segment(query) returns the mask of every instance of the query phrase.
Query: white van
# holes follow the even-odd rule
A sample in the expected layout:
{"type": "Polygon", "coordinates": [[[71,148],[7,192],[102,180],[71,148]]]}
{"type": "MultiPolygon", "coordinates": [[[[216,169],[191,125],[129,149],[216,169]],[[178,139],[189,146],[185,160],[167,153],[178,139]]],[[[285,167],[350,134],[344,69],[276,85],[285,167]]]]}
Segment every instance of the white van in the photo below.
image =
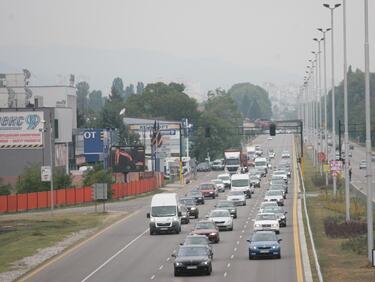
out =
{"type": "Polygon", "coordinates": [[[162,232],[174,232],[178,235],[181,231],[181,212],[179,208],[179,203],[178,198],[176,193],[163,193],[161,194],[157,194],[152,197],[151,204],[151,212],[147,214],[147,218],[150,218],[149,228],[150,230],[150,235],[156,234],[162,232]]]}
{"type": "Polygon", "coordinates": [[[264,170],[265,174],[267,174],[268,166],[268,162],[266,158],[260,157],[258,158],[256,158],[254,162],[255,166],[256,169],[260,168],[264,170]]]}
{"type": "Polygon", "coordinates": [[[246,196],[247,198],[251,198],[251,188],[250,179],[248,174],[233,174],[231,177],[231,191],[239,191],[243,192],[246,196]]]}

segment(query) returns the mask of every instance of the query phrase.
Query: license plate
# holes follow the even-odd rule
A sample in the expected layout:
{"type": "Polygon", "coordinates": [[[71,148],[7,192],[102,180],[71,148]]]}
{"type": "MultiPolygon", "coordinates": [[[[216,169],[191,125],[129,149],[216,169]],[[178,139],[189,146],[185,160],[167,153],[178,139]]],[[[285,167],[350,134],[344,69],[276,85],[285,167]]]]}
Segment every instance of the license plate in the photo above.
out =
{"type": "Polygon", "coordinates": [[[187,266],[187,269],[197,269],[197,266],[187,266]]]}
{"type": "Polygon", "coordinates": [[[165,230],[168,230],[168,228],[164,227],[159,229],[163,231],[165,230]]]}
{"type": "Polygon", "coordinates": [[[269,253],[269,251],[267,250],[260,250],[260,253],[269,253]]]}

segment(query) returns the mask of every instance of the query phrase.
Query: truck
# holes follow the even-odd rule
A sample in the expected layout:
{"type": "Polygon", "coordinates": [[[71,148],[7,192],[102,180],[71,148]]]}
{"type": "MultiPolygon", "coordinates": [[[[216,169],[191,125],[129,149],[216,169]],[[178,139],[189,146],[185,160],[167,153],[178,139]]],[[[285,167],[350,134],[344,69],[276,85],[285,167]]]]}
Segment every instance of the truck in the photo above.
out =
{"type": "Polygon", "coordinates": [[[241,169],[241,166],[243,162],[243,158],[242,149],[240,148],[235,148],[231,149],[227,149],[224,151],[225,163],[225,172],[231,174],[233,174],[240,173],[241,169]]]}
{"type": "Polygon", "coordinates": [[[255,146],[248,146],[246,147],[247,161],[247,166],[254,166],[254,160],[256,157],[256,150],[255,146]]]}

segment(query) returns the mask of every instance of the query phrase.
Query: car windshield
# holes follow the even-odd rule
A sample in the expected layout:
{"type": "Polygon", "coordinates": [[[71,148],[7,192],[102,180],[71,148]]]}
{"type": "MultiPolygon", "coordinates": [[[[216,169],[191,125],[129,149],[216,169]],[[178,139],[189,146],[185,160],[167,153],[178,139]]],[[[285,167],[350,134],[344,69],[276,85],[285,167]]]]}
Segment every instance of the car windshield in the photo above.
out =
{"type": "Polygon", "coordinates": [[[228,211],[224,210],[222,211],[212,211],[209,216],[210,217],[230,217],[230,215],[228,211]]]}
{"type": "Polygon", "coordinates": [[[270,190],[272,191],[268,191],[266,194],[266,196],[275,196],[282,195],[282,191],[278,190],[270,190]]]}
{"type": "Polygon", "coordinates": [[[213,183],[218,184],[222,184],[223,183],[222,180],[212,180],[213,183]]]}
{"type": "Polygon", "coordinates": [[[281,208],[272,206],[273,207],[267,207],[263,209],[263,212],[266,213],[284,213],[284,212],[281,208]]]}
{"type": "Polygon", "coordinates": [[[203,190],[210,189],[214,189],[214,184],[208,184],[210,183],[206,184],[201,184],[199,188],[199,189],[203,190]]]}
{"type": "Polygon", "coordinates": [[[219,180],[220,179],[224,181],[226,181],[230,180],[230,177],[228,176],[219,176],[219,180]]]}
{"type": "Polygon", "coordinates": [[[215,229],[216,227],[214,223],[212,222],[200,222],[196,225],[195,229],[215,229]]]}
{"type": "Polygon", "coordinates": [[[194,199],[181,199],[180,202],[186,205],[194,205],[195,203],[194,199]]]}
{"type": "Polygon", "coordinates": [[[225,164],[228,165],[239,165],[240,162],[239,159],[227,159],[226,161],[225,159],[225,164]]]}
{"type": "Polygon", "coordinates": [[[252,242],[265,241],[277,241],[277,238],[275,234],[273,233],[264,233],[256,232],[253,236],[251,240],[252,242]]]}
{"type": "Polygon", "coordinates": [[[156,207],[152,207],[152,216],[155,217],[164,217],[175,216],[176,214],[176,206],[154,206],[156,207]]]}
{"type": "Polygon", "coordinates": [[[234,207],[234,203],[231,201],[221,201],[223,202],[218,202],[217,207],[234,207]]]}
{"type": "Polygon", "coordinates": [[[270,190],[284,190],[284,188],[282,187],[285,187],[281,184],[273,184],[270,186],[270,190]]]}
{"type": "Polygon", "coordinates": [[[264,161],[255,161],[255,166],[266,166],[267,163],[264,161]]]}
{"type": "Polygon", "coordinates": [[[264,208],[262,209],[273,206],[277,206],[277,203],[273,202],[266,202],[261,204],[261,208],[264,208]]]}
{"type": "Polygon", "coordinates": [[[208,252],[206,247],[196,247],[190,246],[188,247],[182,247],[179,249],[178,256],[205,256],[209,253],[208,252]]]}
{"type": "Polygon", "coordinates": [[[281,170],[277,170],[279,171],[274,171],[273,174],[276,175],[282,175],[286,174],[286,172],[281,170]]]}
{"type": "Polygon", "coordinates": [[[275,214],[258,214],[256,218],[256,220],[276,220],[276,218],[275,214]]]}
{"type": "Polygon", "coordinates": [[[207,237],[200,237],[196,236],[198,237],[187,237],[185,240],[184,244],[189,245],[204,245],[208,244],[208,241],[207,237]]]}
{"type": "Polygon", "coordinates": [[[247,179],[234,179],[236,180],[232,180],[232,186],[235,187],[240,187],[249,186],[249,180],[247,179]]]}
{"type": "Polygon", "coordinates": [[[250,180],[258,180],[258,177],[256,176],[250,176],[250,180]]]}
{"type": "Polygon", "coordinates": [[[243,196],[244,195],[243,192],[239,191],[233,191],[229,192],[229,195],[232,196],[240,196],[238,195],[243,196]]]}

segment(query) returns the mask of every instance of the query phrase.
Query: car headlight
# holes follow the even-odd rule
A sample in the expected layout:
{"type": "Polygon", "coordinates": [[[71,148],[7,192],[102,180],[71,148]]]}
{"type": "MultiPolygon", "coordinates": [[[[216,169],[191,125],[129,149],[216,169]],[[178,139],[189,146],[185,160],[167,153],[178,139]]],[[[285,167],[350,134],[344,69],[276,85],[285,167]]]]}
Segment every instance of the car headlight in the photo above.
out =
{"type": "Polygon", "coordinates": [[[256,227],[260,227],[262,225],[258,224],[253,225],[256,227]]]}
{"type": "Polygon", "coordinates": [[[285,215],[281,215],[281,219],[285,219],[287,217],[285,215]]]}
{"type": "Polygon", "coordinates": [[[182,266],[183,264],[179,262],[176,262],[175,265],[178,266],[182,266]]]}
{"type": "Polygon", "coordinates": [[[200,264],[206,265],[210,264],[207,262],[209,261],[205,261],[200,264]]]}
{"type": "Polygon", "coordinates": [[[235,211],[235,209],[231,209],[230,212],[234,213],[235,211]]]}
{"type": "Polygon", "coordinates": [[[191,210],[195,210],[197,208],[195,207],[191,207],[191,210]]]}
{"type": "Polygon", "coordinates": [[[216,236],[216,233],[213,232],[208,235],[212,236],[216,236]]]}
{"type": "Polygon", "coordinates": [[[255,246],[253,246],[252,249],[256,250],[258,248],[255,246]]]}
{"type": "Polygon", "coordinates": [[[275,245],[271,247],[273,248],[271,249],[277,249],[279,247],[275,245]]]}
{"type": "Polygon", "coordinates": [[[275,224],[272,224],[272,227],[277,227],[279,225],[275,224]]]}
{"type": "Polygon", "coordinates": [[[150,220],[150,222],[155,222],[155,218],[153,217],[151,217],[150,220]]]}

